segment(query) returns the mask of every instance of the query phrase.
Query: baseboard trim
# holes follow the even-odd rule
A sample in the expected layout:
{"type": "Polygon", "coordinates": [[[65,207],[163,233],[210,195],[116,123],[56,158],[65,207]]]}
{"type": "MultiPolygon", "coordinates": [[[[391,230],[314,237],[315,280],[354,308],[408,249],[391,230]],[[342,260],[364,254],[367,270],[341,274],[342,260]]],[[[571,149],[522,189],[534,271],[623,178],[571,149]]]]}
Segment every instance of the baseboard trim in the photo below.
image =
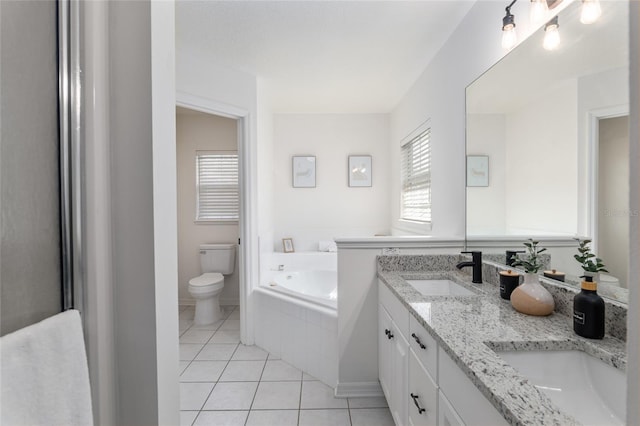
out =
{"type": "MultiPolygon", "coordinates": [[[[220,304],[221,306],[230,305],[239,305],[239,298],[221,298],[220,300],[220,304]]],[[[178,302],[180,306],[195,306],[195,299],[179,299],[179,302],[178,302]]]]}
{"type": "Polygon", "coordinates": [[[362,382],[340,383],[336,386],[334,393],[336,398],[359,397],[375,397],[384,396],[382,389],[379,382],[375,381],[376,382],[362,382]]]}
{"type": "Polygon", "coordinates": [[[239,298],[220,298],[220,304],[221,306],[230,305],[240,305],[239,298]]]}

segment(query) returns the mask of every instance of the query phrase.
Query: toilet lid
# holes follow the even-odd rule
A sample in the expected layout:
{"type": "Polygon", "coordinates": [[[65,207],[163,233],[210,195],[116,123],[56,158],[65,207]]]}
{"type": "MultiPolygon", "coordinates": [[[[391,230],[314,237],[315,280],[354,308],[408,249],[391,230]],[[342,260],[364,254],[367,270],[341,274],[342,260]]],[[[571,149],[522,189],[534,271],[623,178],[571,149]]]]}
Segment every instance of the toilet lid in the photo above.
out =
{"type": "Polygon", "coordinates": [[[208,286],[221,283],[224,281],[224,276],[220,273],[206,273],[194,278],[189,281],[189,285],[197,287],[208,286]]]}

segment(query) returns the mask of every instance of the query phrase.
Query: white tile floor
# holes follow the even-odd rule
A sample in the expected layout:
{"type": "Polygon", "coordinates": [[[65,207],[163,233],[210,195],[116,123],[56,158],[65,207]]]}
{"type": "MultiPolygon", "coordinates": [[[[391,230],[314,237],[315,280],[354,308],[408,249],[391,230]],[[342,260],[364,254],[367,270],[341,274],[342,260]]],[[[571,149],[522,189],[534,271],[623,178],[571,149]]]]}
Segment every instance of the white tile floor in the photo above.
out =
{"type": "Polygon", "coordinates": [[[275,426],[394,426],[385,398],[355,398],[341,399],[333,397],[333,389],[256,346],[246,346],[239,343],[239,309],[235,306],[224,307],[225,319],[213,325],[200,327],[193,325],[193,306],[181,306],[180,311],[180,415],[181,425],[198,426],[206,425],[275,426]]]}

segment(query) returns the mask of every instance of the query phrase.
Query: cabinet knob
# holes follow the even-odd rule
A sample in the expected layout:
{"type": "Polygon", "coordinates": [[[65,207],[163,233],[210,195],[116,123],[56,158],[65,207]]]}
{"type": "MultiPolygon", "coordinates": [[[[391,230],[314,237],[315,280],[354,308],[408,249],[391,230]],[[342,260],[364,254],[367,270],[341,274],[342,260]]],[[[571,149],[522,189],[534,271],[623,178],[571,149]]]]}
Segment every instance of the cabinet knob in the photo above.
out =
{"type": "Polygon", "coordinates": [[[418,413],[421,414],[427,411],[425,410],[427,409],[420,407],[420,406],[417,400],[418,400],[419,396],[412,393],[411,394],[410,393],[411,397],[412,398],[414,403],[418,410],[418,413]]]}
{"type": "Polygon", "coordinates": [[[420,340],[418,336],[414,333],[412,333],[411,338],[412,336],[421,349],[425,350],[426,349],[426,345],[423,344],[420,340]]]}

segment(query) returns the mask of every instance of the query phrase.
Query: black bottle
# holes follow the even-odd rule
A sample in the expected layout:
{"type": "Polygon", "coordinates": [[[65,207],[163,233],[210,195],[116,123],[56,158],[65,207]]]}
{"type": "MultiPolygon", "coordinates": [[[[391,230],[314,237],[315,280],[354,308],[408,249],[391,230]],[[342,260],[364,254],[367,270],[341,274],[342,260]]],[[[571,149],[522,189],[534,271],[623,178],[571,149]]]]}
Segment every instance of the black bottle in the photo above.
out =
{"type": "Polygon", "coordinates": [[[581,285],[582,291],[574,297],[573,321],[574,327],[574,332],[583,337],[594,339],[601,339],[604,337],[605,315],[605,305],[604,301],[597,293],[597,283],[592,281],[592,277],[584,277],[585,279],[581,285]]]}

